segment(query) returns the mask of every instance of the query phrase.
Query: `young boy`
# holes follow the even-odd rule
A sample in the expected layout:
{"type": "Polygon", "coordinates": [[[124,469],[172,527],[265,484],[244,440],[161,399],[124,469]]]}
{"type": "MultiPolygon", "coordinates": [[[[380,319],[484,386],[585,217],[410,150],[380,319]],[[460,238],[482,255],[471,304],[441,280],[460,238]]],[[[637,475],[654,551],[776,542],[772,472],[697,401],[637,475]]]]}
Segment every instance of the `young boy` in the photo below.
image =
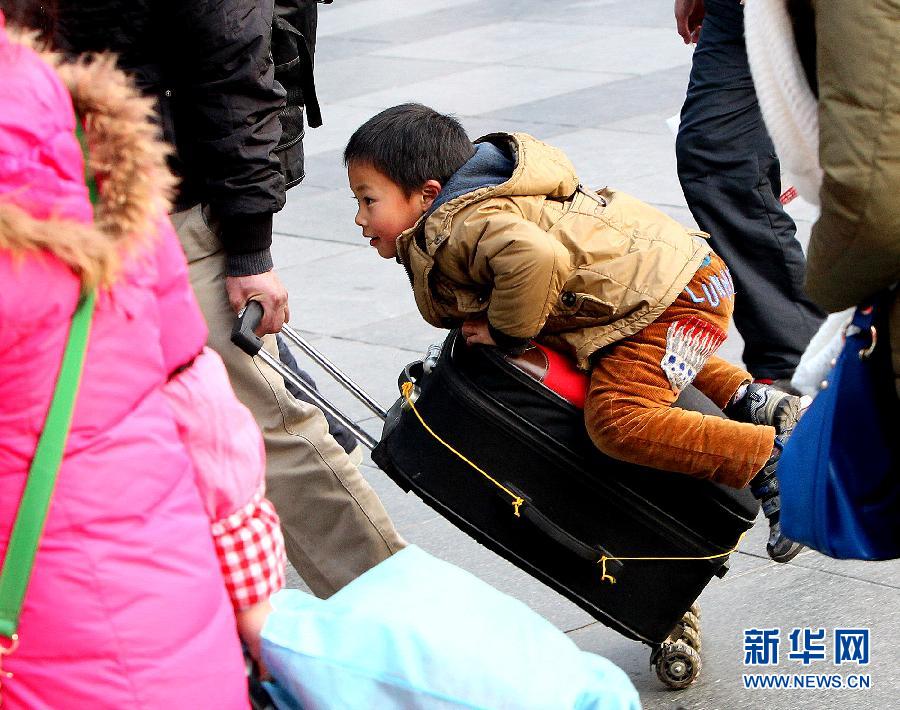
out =
{"type": "Polygon", "coordinates": [[[591,377],[584,410],[587,430],[600,451],[622,460],[706,478],[738,488],[750,484],[770,523],[769,555],[778,562],[787,562],[802,548],[780,533],[776,467],[784,442],[800,413],[799,399],[765,385],[753,383],[750,374],[713,355],[725,337],[733,307],[734,287],[727,268],[706,244],[703,233],[690,231],[650,206],[615,190],[584,190],[564,153],[525,134],[491,134],[472,143],[458,121],[415,103],[383,110],[356,130],[343,153],[351,188],[359,204],[356,223],[382,258],[397,258],[409,275],[418,308],[429,323],[438,327],[461,327],[466,342],[516,350],[530,338],[570,354],[591,377]],[[727,412],[732,420],[672,407],[680,391],[691,382],[727,412]]]}

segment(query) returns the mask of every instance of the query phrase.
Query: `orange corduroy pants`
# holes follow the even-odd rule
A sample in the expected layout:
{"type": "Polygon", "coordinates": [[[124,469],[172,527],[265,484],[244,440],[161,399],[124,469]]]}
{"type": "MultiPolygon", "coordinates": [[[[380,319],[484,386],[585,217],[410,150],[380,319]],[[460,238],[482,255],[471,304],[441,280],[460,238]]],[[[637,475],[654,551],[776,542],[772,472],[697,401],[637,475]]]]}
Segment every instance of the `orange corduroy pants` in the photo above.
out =
{"type": "Polygon", "coordinates": [[[775,431],[772,427],[738,422],[671,406],[683,388],[691,383],[723,409],[743,383],[753,380],[750,374],[713,354],[724,340],[734,305],[734,286],[727,268],[718,256],[711,254],[673,304],[655,321],[637,333],[604,349],[594,361],[584,411],[587,429],[596,446],[607,455],[633,463],[709,479],[737,488],[742,487],[763,467],[773,451],[775,431]]]}

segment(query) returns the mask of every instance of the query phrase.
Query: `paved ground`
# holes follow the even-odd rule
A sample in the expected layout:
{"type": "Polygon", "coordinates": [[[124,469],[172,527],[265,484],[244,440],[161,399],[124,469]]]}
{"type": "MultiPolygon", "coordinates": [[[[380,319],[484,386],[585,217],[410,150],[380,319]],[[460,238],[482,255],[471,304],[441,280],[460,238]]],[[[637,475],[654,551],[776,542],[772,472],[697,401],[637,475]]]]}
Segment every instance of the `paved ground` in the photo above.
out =
{"type": "MultiPolygon", "coordinates": [[[[474,137],[495,130],[524,130],[566,149],[588,186],[612,185],[643,198],[683,221],[692,222],[675,175],[674,140],[665,120],[679,110],[688,75],[691,52],[675,34],[671,0],[479,0],[341,0],[321,7],[317,78],[326,126],[307,133],[307,181],[290,192],[287,207],[276,217],[276,264],[289,289],[294,323],[383,403],[396,398],[396,373],[442,335],[419,318],[402,269],[375,256],[353,223],[354,208],[339,153],[353,129],[378,110],[411,99],[457,114],[474,137]]],[[[605,655],[624,668],[639,688],[646,708],[896,708],[900,679],[895,641],[900,631],[900,563],[838,562],[807,552],[785,567],[769,563],[764,555],[764,528],[758,524],[744,542],[726,579],[713,581],[701,598],[704,625],[703,675],[691,688],[680,693],[666,692],[648,668],[646,648],[612,633],[576,607],[461,534],[417,500],[406,495],[369,463],[364,470],[403,534],[410,541],[469,570],[504,591],[517,596],[566,631],[584,649],[605,655]],[[872,688],[867,691],[743,691],[743,628],[782,628],[782,655],[791,627],[827,628],[871,627],[871,664],[872,688]]],[[[377,423],[322,375],[319,383],[375,434],[377,423]]],[[[807,667],[784,658],[777,671],[790,673],[848,671],[823,660],[807,667]]],[[[811,209],[794,205],[802,235],[808,234],[811,209]]],[[[726,345],[725,355],[738,363],[742,346],[737,336],[726,345]]]]}

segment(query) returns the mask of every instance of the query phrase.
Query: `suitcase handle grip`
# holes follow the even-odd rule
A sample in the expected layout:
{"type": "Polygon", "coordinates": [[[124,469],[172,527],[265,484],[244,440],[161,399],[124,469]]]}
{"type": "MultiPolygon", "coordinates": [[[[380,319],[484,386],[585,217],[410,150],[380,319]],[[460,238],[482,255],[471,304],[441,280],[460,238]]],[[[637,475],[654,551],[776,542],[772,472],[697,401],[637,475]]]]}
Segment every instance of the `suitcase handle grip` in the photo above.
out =
{"type": "Polygon", "coordinates": [[[251,357],[256,357],[263,345],[263,341],[255,334],[255,330],[259,326],[264,314],[263,306],[257,301],[249,300],[234,321],[231,334],[231,342],[239,347],[251,357]]]}
{"type": "MultiPolygon", "coordinates": [[[[547,515],[542,512],[528,499],[523,496],[525,503],[520,509],[520,516],[532,524],[549,537],[582,559],[594,563],[598,563],[606,556],[606,570],[614,576],[620,574],[623,568],[623,563],[615,558],[606,550],[598,545],[593,546],[583,542],[552,521],[547,515]]],[[[509,488],[521,495],[513,486],[509,488]]]]}
{"type": "Polygon", "coordinates": [[[423,365],[423,361],[418,360],[406,365],[398,378],[398,388],[402,391],[404,384],[408,382],[415,386],[424,374],[423,365]]]}

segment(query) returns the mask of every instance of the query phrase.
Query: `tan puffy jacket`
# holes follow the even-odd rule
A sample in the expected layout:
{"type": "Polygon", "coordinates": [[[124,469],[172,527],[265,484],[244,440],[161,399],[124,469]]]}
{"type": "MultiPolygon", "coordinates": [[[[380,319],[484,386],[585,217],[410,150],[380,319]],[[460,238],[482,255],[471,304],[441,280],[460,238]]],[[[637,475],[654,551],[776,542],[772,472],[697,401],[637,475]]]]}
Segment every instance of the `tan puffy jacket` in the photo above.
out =
{"type": "Polygon", "coordinates": [[[573,354],[582,369],[588,369],[590,356],[603,347],[637,332],[656,319],[679,295],[710,251],[700,232],[690,231],[661,212],[621,192],[605,189],[596,193],[580,188],[573,166],[561,151],[524,134],[492,134],[476,141],[490,141],[512,154],[516,164],[511,177],[500,185],[477,189],[447,202],[397,238],[398,256],[410,276],[417,304],[426,321],[438,327],[455,327],[468,317],[485,312],[492,326],[509,337],[538,339],[573,354]]]}
{"type": "MultiPolygon", "coordinates": [[[[817,40],[819,95],[820,161],[824,176],[820,194],[821,216],[813,227],[809,250],[806,289],[812,299],[831,312],[854,306],[900,280],[900,1],[872,3],[835,0],[813,0],[817,40]]],[[[897,393],[900,397],[900,296],[895,300],[890,325],[897,393]]]]}

